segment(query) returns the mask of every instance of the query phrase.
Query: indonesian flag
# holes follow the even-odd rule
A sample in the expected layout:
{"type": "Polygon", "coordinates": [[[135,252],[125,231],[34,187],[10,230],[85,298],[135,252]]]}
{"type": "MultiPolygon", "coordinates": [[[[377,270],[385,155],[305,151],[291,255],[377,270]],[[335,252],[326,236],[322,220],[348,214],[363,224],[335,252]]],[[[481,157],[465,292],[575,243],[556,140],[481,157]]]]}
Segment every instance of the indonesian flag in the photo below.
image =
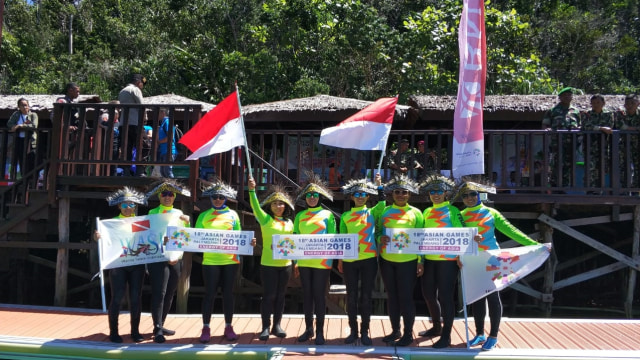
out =
{"type": "Polygon", "coordinates": [[[484,22],[484,0],[464,0],[459,29],[459,52],[460,56],[459,77],[459,82],[456,105],[454,115],[454,129],[452,171],[455,178],[471,174],[484,174],[484,168],[483,105],[486,79],[486,36],[484,22]]]}
{"type": "Polygon", "coordinates": [[[246,138],[240,110],[238,95],[236,90],[201,118],[192,129],[183,135],[179,142],[184,145],[193,152],[186,160],[193,160],[210,155],[227,151],[239,146],[246,146],[246,138]]]}
{"type": "Polygon", "coordinates": [[[393,97],[391,98],[382,98],[370,105],[333,127],[322,130],[319,142],[320,144],[343,148],[349,148],[361,150],[384,150],[390,132],[398,98],[393,97]]]}
{"type": "Polygon", "coordinates": [[[495,291],[500,291],[528,275],[542,265],[550,255],[551,244],[541,244],[505,249],[479,251],[478,255],[462,256],[462,275],[466,304],[471,304],[495,291]]]}

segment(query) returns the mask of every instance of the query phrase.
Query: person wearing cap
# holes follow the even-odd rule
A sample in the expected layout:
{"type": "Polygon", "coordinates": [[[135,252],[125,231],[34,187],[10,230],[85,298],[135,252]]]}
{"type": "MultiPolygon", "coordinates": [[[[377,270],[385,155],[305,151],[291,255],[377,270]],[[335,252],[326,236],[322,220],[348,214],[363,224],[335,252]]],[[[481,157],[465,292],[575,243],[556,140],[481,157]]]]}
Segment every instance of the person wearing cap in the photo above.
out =
{"type": "MultiPolygon", "coordinates": [[[[125,159],[130,158],[133,153],[133,149],[136,145],[138,141],[138,137],[141,132],[142,124],[139,124],[139,120],[146,121],[146,114],[143,109],[132,107],[127,111],[123,112],[121,120],[123,125],[127,125],[127,134],[126,139],[121,140],[126,143],[125,154],[125,159]],[[142,110],[142,117],[139,115],[142,110]]],[[[143,104],[143,99],[142,90],[147,82],[146,78],[140,74],[133,74],[131,80],[131,82],[119,92],[118,99],[121,104],[143,104]]],[[[143,166],[137,166],[135,170],[135,175],[143,175],[143,166]]],[[[125,175],[131,175],[131,169],[128,174],[125,170],[125,175]]],[[[123,130],[123,134],[126,132],[123,130]]]]}
{"type": "MultiPolygon", "coordinates": [[[[638,146],[638,135],[634,134],[631,137],[629,153],[630,153],[631,166],[627,166],[627,151],[624,147],[624,136],[621,140],[621,155],[620,168],[622,175],[623,186],[626,187],[628,182],[633,187],[638,187],[640,177],[635,174],[640,168],[640,149],[638,146]],[[631,176],[625,176],[628,167],[631,169],[631,176]]],[[[636,132],[640,131],[640,113],[637,109],[640,102],[637,94],[630,94],[625,97],[624,110],[616,112],[616,127],[621,130],[625,131],[636,132]]]]}
{"type": "MultiPolygon", "coordinates": [[[[294,266],[294,273],[300,276],[303,298],[303,307],[305,319],[305,331],[297,338],[298,342],[305,342],[314,336],[313,323],[314,311],[316,316],[315,339],[316,346],[325,344],[324,331],[324,323],[326,308],[326,296],[327,286],[332,267],[332,259],[299,259],[294,266]]],[[[304,199],[308,209],[298,212],[294,220],[294,234],[336,234],[336,229],[335,217],[331,211],[323,209],[321,205],[321,196],[333,202],[333,196],[327,185],[320,178],[317,174],[307,171],[307,185],[299,191],[296,201],[304,199]]]]}
{"type": "MultiPolygon", "coordinates": [[[[116,108],[112,112],[108,109],[102,109],[100,116],[100,126],[103,130],[103,140],[105,143],[105,157],[108,156],[108,149],[111,148],[112,160],[117,160],[120,155],[120,149],[119,116],[120,110],[116,108]],[[107,138],[109,128],[112,128],[112,138],[107,138]],[[113,114],[113,120],[112,122],[110,114],[113,114]]],[[[110,165],[108,171],[111,176],[116,176],[118,173],[118,165],[110,165]]],[[[114,100],[107,102],[110,104],[119,104],[119,100],[114,100]]]]}
{"type": "Polygon", "coordinates": [[[256,220],[260,226],[262,235],[261,274],[263,293],[260,308],[262,323],[262,330],[259,336],[260,340],[265,341],[269,339],[270,333],[280,338],[286,337],[286,333],[281,326],[281,322],[284,311],[286,288],[292,272],[292,260],[273,259],[273,235],[292,234],[294,226],[290,218],[294,210],[293,201],[283,188],[277,185],[273,185],[270,194],[260,203],[256,194],[256,181],[251,177],[248,182],[250,203],[256,220]],[[273,326],[270,332],[271,318],[273,313],[273,326]]]}
{"type": "MultiPolygon", "coordinates": [[[[500,212],[483,204],[480,199],[479,192],[490,192],[495,193],[495,188],[484,184],[467,181],[460,185],[457,193],[464,203],[465,207],[461,212],[467,227],[477,227],[478,235],[475,239],[478,243],[478,250],[482,251],[500,249],[495,234],[496,230],[523,245],[537,245],[538,243],[513,226],[500,212]]],[[[498,290],[477,301],[472,304],[476,335],[470,342],[471,347],[482,344],[482,350],[492,350],[497,344],[497,339],[502,312],[502,306],[498,290]],[[487,304],[489,309],[490,327],[489,338],[484,336],[484,323],[487,304]]]]}
{"type": "MultiPolygon", "coordinates": [[[[199,340],[203,343],[210,342],[210,324],[214,302],[218,287],[221,288],[223,304],[224,322],[225,320],[224,337],[229,341],[236,341],[237,337],[232,325],[234,306],[234,296],[233,292],[240,261],[238,254],[231,254],[203,252],[202,268],[205,291],[202,308],[203,329],[199,340]]],[[[236,212],[227,206],[227,199],[236,199],[237,191],[221,180],[217,179],[203,191],[202,195],[210,197],[212,208],[201,213],[196,222],[195,228],[223,230],[241,230],[240,218],[236,212]]]]}
{"type": "Polygon", "coordinates": [[[589,173],[589,186],[594,187],[600,187],[600,173],[599,169],[603,164],[606,174],[610,173],[610,155],[611,149],[609,137],[613,132],[615,125],[614,113],[605,109],[604,110],[605,100],[601,94],[594,94],[590,100],[592,109],[581,114],[582,130],[589,131],[599,131],[607,135],[606,138],[600,134],[587,135],[591,137],[590,148],[584,149],[590,153],[590,161],[588,165],[589,173]],[[605,139],[606,144],[605,149],[604,158],[601,158],[600,150],[602,139],[605,139]]]}
{"type": "MultiPolygon", "coordinates": [[[[154,328],[153,332],[154,342],[159,343],[165,342],[165,335],[174,335],[175,331],[164,327],[165,320],[170,310],[177,287],[182,267],[182,252],[171,252],[169,261],[166,261],[147,264],[147,269],[150,277],[151,291],[151,312],[154,328]]],[[[190,191],[173,180],[168,179],[153,185],[151,190],[146,193],[147,200],[157,197],[160,203],[158,207],[151,209],[148,213],[149,215],[170,213],[182,227],[190,227],[190,218],[179,209],[173,208],[177,193],[187,197],[191,196],[190,191]]],[[[165,234],[165,243],[168,239],[165,234]]]]}
{"type": "MultiPolygon", "coordinates": [[[[109,276],[111,292],[111,297],[108,311],[109,331],[110,329],[109,337],[110,341],[116,343],[122,343],[123,339],[119,334],[118,317],[124,295],[128,292],[128,300],[130,313],[131,339],[135,342],[140,342],[145,339],[140,335],[139,328],[141,316],[141,304],[142,290],[145,272],[145,264],[133,265],[115,268],[109,270],[109,276]]],[[[143,194],[129,187],[124,188],[110,194],[106,199],[110,206],[118,206],[120,214],[114,218],[118,219],[136,216],[137,205],[146,205],[146,200],[143,194]]],[[[101,237],[97,230],[93,234],[94,240],[99,241],[101,237]]]]}
{"type": "MultiPolygon", "coordinates": [[[[551,186],[561,186],[565,187],[571,185],[571,172],[574,153],[572,145],[572,136],[566,134],[562,136],[562,143],[559,145],[557,136],[551,136],[549,148],[549,162],[551,170],[549,174],[549,182],[551,186]],[[560,160],[562,161],[562,182],[559,183],[557,177],[557,167],[560,160]],[[558,148],[562,144],[562,159],[558,159],[558,148]]],[[[571,105],[573,90],[571,87],[565,87],[558,92],[559,103],[545,113],[542,122],[542,129],[549,131],[568,130],[580,130],[580,114],[576,107],[571,105]]]]}
{"type": "Polygon", "coordinates": [[[413,327],[415,320],[415,308],[413,296],[413,292],[417,276],[421,276],[423,271],[423,265],[419,256],[414,254],[396,254],[386,252],[390,242],[390,238],[386,233],[386,228],[423,228],[424,219],[421,211],[409,204],[410,193],[418,195],[418,184],[405,175],[397,175],[385,186],[385,192],[392,194],[393,204],[384,208],[378,222],[380,251],[380,270],[387,294],[387,308],[391,324],[392,332],[382,338],[385,343],[392,343],[397,346],[409,346],[413,341],[413,327]],[[404,322],[404,332],[400,333],[400,319],[401,315],[404,322]]]}
{"type": "Polygon", "coordinates": [[[345,344],[354,343],[358,338],[358,329],[357,316],[359,307],[361,316],[361,328],[360,332],[362,345],[370,346],[372,341],[369,335],[370,321],[372,310],[372,294],[378,269],[377,254],[377,246],[375,236],[375,224],[386,204],[384,190],[381,184],[381,174],[376,174],[374,184],[364,179],[351,180],[342,187],[343,193],[349,195],[355,206],[348,211],[343,213],[340,219],[340,234],[358,234],[358,259],[354,260],[342,259],[338,261],[338,271],[343,273],[347,292],[347,311],[350,330],[350,335],[344,340],[345,344]],[[378,194],[378,203],[371,209],[366,206],[370,196],[378,194]]]}
{"type": "MultiPolygon", "coordinates": [[[[459,269],[457,255],[430,254],[424,256],[424,274],[422,278],[422,293],[434,326],[426,331],[421,331],[418,335],[429,337],[441,336],[433,345],[434,348],[445,348],[450,346],[452,329],[455,315],[455,305],[454,296],[459,269]],[[443,322],[439,322],[442,316],[443,322]]],[[[438,174],[430,174],[421,184],[421,188],[428,193],[429,198],[433,205],[424,210],[424,228],[461,227],[465,225],[459,210],[448,201],[448,197],[454,189],[455,183],[445,176],[438,174]]]]}
{"type": "Polygon", "coordinates": [[[405,139],[401,139],[398,151],[393,155],[389,157],[388,166],[392,171],[392,175],[408,175],[409,170],[420,167],[420,165],[415,159],[413,155],[409,149],[409,140],[405,139]]]}

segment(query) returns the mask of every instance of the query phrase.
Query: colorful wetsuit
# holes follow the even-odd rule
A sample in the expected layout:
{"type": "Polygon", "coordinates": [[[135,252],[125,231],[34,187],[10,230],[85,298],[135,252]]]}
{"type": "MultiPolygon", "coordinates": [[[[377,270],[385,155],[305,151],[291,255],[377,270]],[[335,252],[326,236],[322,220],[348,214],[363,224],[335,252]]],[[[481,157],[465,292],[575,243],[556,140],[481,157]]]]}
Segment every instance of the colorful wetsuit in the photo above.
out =
{"type": "Polygon", "coordinates": [[[261,258],[261,275],[263,290],[263,294],[261,305],[262,330],[270,328],[270,319],[272,312],[274,326],[279,326],[283,315],[285,301],[286,287],[292,272],[291,265],[291,260],[273,260],[273,246],[272,239],[273,235],[282,234],[289,234],[293,233],[293,221],[280,217],[273,217],[263,210],[260,206],[255,190],[249,190],[250,203],[255,217],[261,228],[263,248],[261,258]]]}
{"type": "MultiPolygon", "coordinates": [[[[459,269],[456,261],[457,255],[425,255],[424,272],[422,278],[422,292],[433,323],[431,334],[441,334],[442,343],[449,341],[455,315],[455,307],[454,296],[459,269]],[[439,320],[442,316],[443,322],[442,326],[439,320]]],[[[428,208],[424,210],[425,228],[464,227],[464,222],[459,210],[448,202],[448,200],[428,208]]]]}
{"type": "MultiPolygon", "coordinates": [[[[419,258],[416,254],[393,254],[387,253],[387,245],[382,245],[380,265],[382,278],[388,295],[387,306],[393,334],[399,334],[400,328],[400,316],[402,315],[404,323],[404,336],[412,336],[413,327],[415,319],[415,307],[413,297],[413,291],[415,286],[417,265],[419,258]]],[[[420,210],[408,204],[402,207],[393,204],[384,208],[379,221],[380,235],[386,235],[386,228],[423,228],[423,216],[420,210]]]]}
{"type": "MultiPolygon", "coordinates": [[[[209,253],[203,253],[202,269],[205,286],[205,296],[203,301],[202,310],[203,324],[208,325],[210,322],[214,300],[219,286],[222,290],[223,306],[224,317],[226,324],[231,324],[233,316],[233,290],[239,263],[239,257],[235,254],[209,253]]],[[[196,222],[195,228],[223,230],[241,230],[240,220],[238,214],[226,205],[220,209],[212,208],[201,213],[196,222]]]]}
{"type": "MultiPolygon", "coordinates": [[[[478,245],[479,251],[494,250],[499,248],[495,233],[496,229],[508,237],[523,245],[534,245],[539,244],[515,227],[499,212],[495,209],[486,206],[481,203],[475,206],[463,209],[461,213],[467,226],[478,228],[478,234],[482,236],[482,240],[478,245]]],[[[490,321],[491,327],[489,336],[493,337],[497,337],[502,314],[502,306],[499,292],[496,291],[481,299],[473,303],[472,306],[476,329],[476,335],[484,335],[484,320],[486,316],[486,309],[488,303],[490,321]]]]}
{"type": "Polygon", "coordinates": [[[347,311],[351,333],[357,335],[357,323],[358,303],[360,304],[361,320],[361,334],[368,334],[372,307],[372,294],[378,269],[377,256],[377,249],[375,237],[375,223],[386,206],[383,193],[381,199],[377,205],[370,209],[365,206],[355,207],[348,211],[343,213],[340,220],[340,234],[359,234],[359,251],[357,260],[342,260],[345,284],[347,291],[347,311]],[[359,290],[361,295],[359,302],[359,290]],[[358,285],[360,282],[360,290],[358,285]]]}
{"type": "MultiPolygon", "coordinates": [[[[332,266],[332,259],[306,259],[297,261],[297,266],[300,274],[301,284],[303,292],[303,308],[305,317],[306,333],[313,330],[313,314],[316,313],[316,330],[317,338],[320,338],[323,333],[325,313],[326,313],[326,291],[332,266]]],[[[333,213],[318,206],[317,207],[305,209],[297,214],[294,221],[294,233],[299,234],[336,234],[336,223],[333,213]]]]}

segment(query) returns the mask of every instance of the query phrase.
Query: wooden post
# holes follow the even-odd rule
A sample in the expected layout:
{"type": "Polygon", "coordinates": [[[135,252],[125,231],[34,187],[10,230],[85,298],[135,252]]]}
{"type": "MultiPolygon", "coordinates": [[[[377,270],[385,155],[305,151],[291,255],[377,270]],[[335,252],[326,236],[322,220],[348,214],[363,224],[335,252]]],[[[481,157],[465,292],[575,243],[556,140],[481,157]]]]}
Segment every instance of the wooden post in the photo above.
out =
{"type": "MultiPolygon", "coordinates": [[[[555,279],[555,273],[558,262],[557,256],[555,251],[555,247],[552,247],[551,253],[545,267],[542,301],[543,301],[543,307],[546,317],[550,317],[551,315],[553,298],[553,287],[555,279]]],[[[543,242],[553,244],[553,228],[544,223],[540,222],[541,232],[543,235],[543,242]]],[[[544,204],[543,209],[545,214],[551,213],[550,204],[544,204]]]]}
{"type": "MultiPolygon", "coordinates": [[[[636,285],[637,272],[634,268],[629,268],[629,280],[626,297],[624,305],[626,318],[633,318],[633,304],[634,292],[636,285]]],[[[631,257],[634,259],[637,259],[640,251],[640,206],[636,206],[634,210],[634,225],[632,249],[631,257]]]]}
{"type": "Polygon", "coordinates": [[[182,261],[183,261],[182,270],[179,278],[177,290],[176,309],[176,313],[187,313],[188,298],[189,294],[190,286],[190,278],[192,267],[192,253],[188,252],[185,252],[182,261]]]}
{"type": "MultiPolygon", "coordinates": [[[[56,279],[54,303],[55,306],[66,306],[67,286],[68,264],[68,250],[65,246],[58,249],[56,269],[56,279]]],[[[69,242],[69,221],[70,199],[66,197],[59,199],[58,222],[59,244],[65,244],[69,242]]]]}

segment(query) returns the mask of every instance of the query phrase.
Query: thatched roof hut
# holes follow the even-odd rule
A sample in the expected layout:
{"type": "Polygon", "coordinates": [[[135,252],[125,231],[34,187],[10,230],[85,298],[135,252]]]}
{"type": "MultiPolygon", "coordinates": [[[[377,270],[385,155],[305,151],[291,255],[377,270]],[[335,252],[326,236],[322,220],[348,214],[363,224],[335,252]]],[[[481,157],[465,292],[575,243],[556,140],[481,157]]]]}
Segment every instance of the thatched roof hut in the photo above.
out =
{"type": "MultiPolygon", "coordinates": [[[[49,121],[51,112],[53,111],[54,105],[57,99],[64,96],[63,94],[53,95],[44,95],[38,94],[36,95],[0,95],[0,126],[4,126],[13,112],[17,111],[17,103],[20,98],[24,98],[28,100],[31,108],[31,111],[37,113],[40,121],[38,126],[45,127],[49,121]]],[[[81,95],[77,98],[79,103],[100,103],[101,101],[100,96],[96,95],[81,95]]]]}
{"type": "MultiPolygon", "coordinates": [[[[558,97],[554,95],[486,95],[484,109],[484,118],[485,128],[500,129],[506,128],[513,129],[539,129],[545,112],[558,103],[558,97]]],[[[442,128],[447,129],[452,128],[454,112],[456,101],[456,96],[438,96],[416,95],[410,97],[408,103],[417,113],[418,120],[416,124],[416,128],[442,128]]],[[[625,95],[604,95],[607,109],[617,110],[623,107],[625,95]]],[[[581,111],[586,111],[590,109],[590,99],[592,95],[578,95],[574,94],[572,104],[581,111]]]]}
{"type": "MultiPolygon", "coordinates": [[[[326,95],[318,95],[312,97],[302,98],[259,104],[243,106],[243,113],[245,121],[252,128],[268,128],[309,129],[320,129],[334,125],[374,102],[354,99],[337,97],[326,95]]],[[[410,107],[403,105],[397,105],[394,120],[394,127],[402,124],[406,119],[410,107]]]]}

